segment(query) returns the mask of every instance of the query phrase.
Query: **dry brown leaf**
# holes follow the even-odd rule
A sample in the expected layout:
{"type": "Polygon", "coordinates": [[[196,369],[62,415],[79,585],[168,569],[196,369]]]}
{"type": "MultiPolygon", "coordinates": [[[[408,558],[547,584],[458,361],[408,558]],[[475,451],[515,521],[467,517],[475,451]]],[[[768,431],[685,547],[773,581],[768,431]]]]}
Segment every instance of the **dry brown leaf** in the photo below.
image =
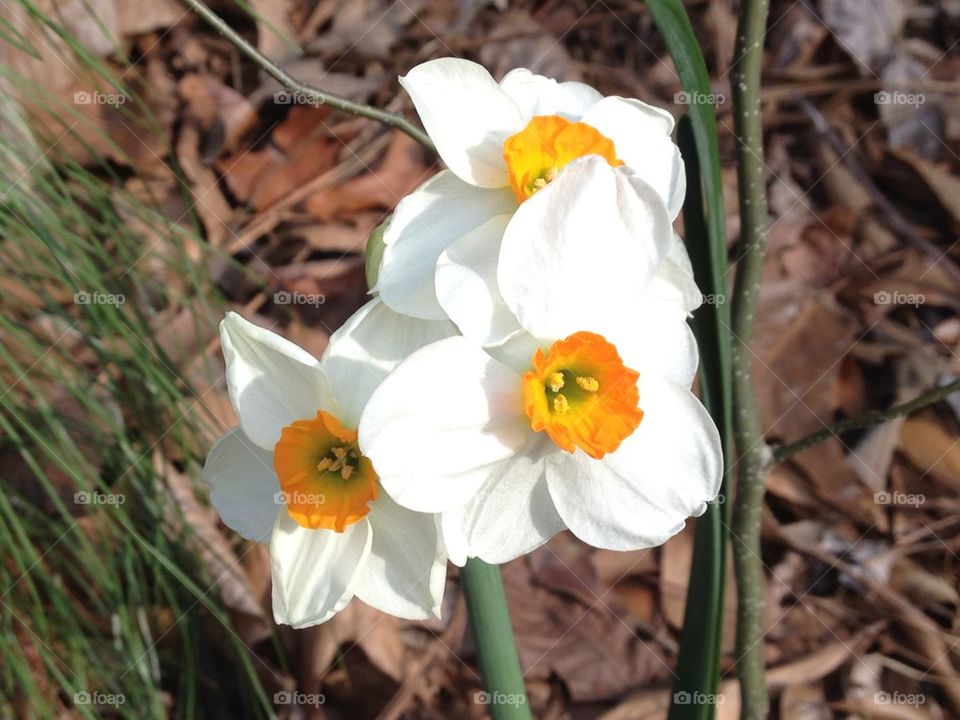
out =
{"type": "Polygon", "coordinates": [[[288,231],[288,235],[302,239],[311,249],[327,252],[363,252],[369,235],[381,217],[380,213],[367,213],[356,219],[356,224],[331,223],[327,224],[315,224],[299,227],[288,231]]]}
{"type": "Polygon", "coordinates": [[[907,557],[901,557],[893,565],[890,577],[890,587],[912,600],[919,607],[927,608],[937,605],[952,607],[960,606],[960,595],[954,585],[948,579],[941,575],[931,573],[907,557]]]}
{"type": "Polygon", "coordinates": [[[187,124],[181,130],[177,143],[177,156],[186,176],[189,180],[197,214],[204,226],[207,241],[214,247],[220,247],[229,233],[233,215],[233,211],[221,192],[216,174],[202,163],[199,153],[200,137],[199,129],[194,125],[187,124]]]}
{"type": "Polygon", "coordinates": [[[216,158],[222,150],[235,151],[241,137],[249,131],[256,121],[257,115],[256,110],[251,102],[237,91],[223,84],[211,76],[190,73],[181,78],[178,84],[178,93],[186,104],[185,113],[199,123],[205,132],[203,157],[208,160],[216,158]]]}
{"type": "Polygon", "coordinates": [[[774,689],[816,682],[830,674],[852,658],[866,649],[883,628],[883,624],[878,623],[869,627],[863,628],[852,637],[844,639],[837,639],[805,657],[780,666],[768,669],[767,680],[770,687],[774,689]]]}
{"type": "Polygon", "coordinates": [[[905,418],[901,417],[882,424],[874,428],[855,446],[847,460],[849,465],[867,487],[875,491],[884,489],[901,431],[905,418]]]}
{"type": "Polygon", "coordinates": [[[654,573],[658,566],[656,550],[652,549],[634,550],[625,552],[599,549],[590,554],[590,561],[599,583],[606,588],[613,586],[629,577],[654,573]]]}
{"type": "Polygon", "coordinates": [[[276,148],[269,146],[262,150],[242,152],[225,157],[215,163],[217,170],[223,173],[223,179],[233,196],[241,203],[249,203],[261,180],[284,166],[286,157],[276,148]]]}
{"type": "Polygon", "coordinates": [[[258,211],[264,210],[333,167],[342,146],[341,139],[333,137],[324,121],[330,112],[329,108],[293,106],[286,119],[275,128],[271,136],[274,146],[252,152],[244,151],[222,157],[216,161],[215,167],[224,174],[224,178],[233,193],[241,200],[251,205],[258,211]]]}
{"type": "Polygon", "coordinates": [[[929,188],[943,207],[949,214],[955,224],[960,226],[960,178],[953,173],[948,165],[935,163],[905,151],[892,151],[897,158],[912,167],[929,188]]]}
{"type": "Polygon", "coordinates": [[[817,506],[819,501],[811,491],[805,478],[787,464],[779,464],[772,467],[768,472],[765,478],[765,485],[767,492],[781,499],[786,500],[799,506],[810,508],[817,506]]]}
{"type": "Polygon", "coordinates": [[[835,393],[840,364],[853,343],[854,335],[849,317],[827,293],[812,293],[794,282],[762,287],[754,346],[753,369],[760,413],[768,437],[788,440],[820,429],[824,422],[832,421],[838,400],[835,393]]]}
{"type": "Polygon", "coordinates": [[[169,511],[167,519],[171,533],[177,533],[185,522],[199,540],[198,551],[220,591],[224,603],[227,608],[256,618],[260,622],[249,627],[251,633],[243,640],[250,646],[269,636],[271,631],[262,607],[245,574],[239,557],[219,529],[219,520],[215,511],[200,504],[196,497],[194,483],[167,460],[158,450],[153,453],[154,467],[159,476],[165,479],[171,497],[180,512],[169,511]]]}
{"type": "Polygon", "coordinates": [[[334,166],[339,150],[338,144],[325,137],[310,137],[293,147],[282,166],[270,168],[261,174],[259,181],[250,198],[250,203],[258,210],[266,209],[295,189],[305,184],[334,166]]]}
{"type": "Polygon", "coordinates": [[[916,468],[955,492],[960,488],[960,438],[947,431],[942,423],[931,412],[907,418],[901,428],[899,448],[916,468]]]}
{"type": "Polygon", "coordinates": [[[419,145],[403,133],[395,132],[382,162],[376,169],[337,187],[314,194],[305,203],[306,209],[319,220],[326,221],[336,217],[351,216],[360,211],[375,208],[386,210],[392,209],[404,196],[426,181],[431,173],[422,161],[423,154],[419,145]]]}
{"type": "Polygon", "coordinates": [[[862,698],[858,699],[846,699],[839,702],[831,703],[831,707],[839,712],[852,713],[854,717],[863,718],[869,720],[940,720],[937,716],[931,715],[929,711],[921,707],[906,704],[880,703],[874,698],[862,698]]]}
{"type": "Polygon", "coordinates": [[[404,629],[413,624],[373,609],[355,598],[339,613],[326,623],[305,629],[289,636],[297,659],[294,664],[298,687],[305,693],[323,693],[329,696],[330,690],[346,682],[348,687],[360,680],[351,674],[342,676],[341,667],[348,663],[356,665],[359,659],[356,649],[360,650],[376,671],[397,682],[402,682],[413,659],[403,635],[404,629]]]}
{"type": "MultiPolygon", "coordinates": [[[[598,720],[664,720],[673,699],[670,690],[645,690],[634,694],[615,708],[600,716],[598,720]]],[[[716,713],[716,720],[736,720],[740,714],[739,686],[736,681],[724,681],[719,686],[715,705],[716,713]]]]}
{"type": "Polygon", "coordinates": [[[291,0],[251,0],[250,6],[253,14],[257,21],[257,46],[261,53],[275,62],[279,62],[288,57],[299,54],[299,50],[296,40],[296,30],[290,20],[291,0]]]}
{"type": "Polygon", "coordinates": [[[664,615],[668,623],[675,628],[682,628],[690,568],[692,562],[694,529],[691,523],[678,534],[668,540],[661,548],[660,579],[660,596],[664,615]]]}
{"type": "Polygon", "coordinates": [[[277,125],[271,132],[272,143],[284,154],[289,154],[295,151],[298,145],[315,137],[320,136],[331,138],[331,129],[328,123],[332,111],[328,106],[298,105],[292,105],[282,122],[277,125]]]}
{"type": "MultiPolygon", "coordinates": [[[[629,689],[669,676],[668,664],[656,642],[649,638],[643,639],[631,625],[631,618],[607,599],[601,602],[595,594],[588,606],[578,600],[549,591],[531,581],[528,561],[518,561],[504,566],[504,578],[522,665],[526,676],[533,679],[546,679],[552,672],[561,677],[575,702],[611,699],[629,689]]],[[[572,588],[583,583],[578,576],[573,576],[563,586],[572,588]]],[[[560,567],[554,567],[553,583],[559,582],[560,567]]]]}
{"type": "MultiPolygon", "coordinates": [[[[874,500],[873,492],[868,490],[860,481],[852,466],[855,459],[851,461],[846,448],[838,439],[832,438],[814,446],[791,458],[791,462],[803,471],[821,501],[840,509],[849,517],[861,521],[868,527],[875,522],[880,511],[874,500]]],[[[867,466],[861,465],[861,471],[866,472],[870,471],[867,466]]],[[[878,484],[883,481],[876,477],[873,484],[878,484]]]]}
{"type": "Polygon", "coordinates": [[[888,60],[906,21],[910,3],[899,0],[877,0],[869,4],[853,0],[822,0],[823,20],[835,34],[842,50],[854,60],[864,73],[872,73],[888,60]]]}
{"type": "Polygon", "coordinates": [[[832,715],[826,703],[823,686],[819,684],[800,684],[789,686],[783,690],[779,703],[781,720],[830,720],[832,715]]]}
{"type": "Polygon", "coordinates": [[[515,67],[525,67],[536,73],[564,80],[580,80],[580,72],[563,43],[552,33],[542,25],[525,8],[515,7],[507,12],[491,33],[491,38],[505,38],[523,33],[523,38],[501,39],[483,45],[480,50],[480,60],[497,77],[501,77],[515,67]]]}
{"type": "Polygon", "coordinates": [[[414,21],[426,4],[424,0],[409,0],[399,3],[380,0],[356,0],[352,2],[338,4],[329,32],[316,39],[311,45],[312,50],[336,57],[348,51],[353,51],[368,57],[385,59],[407,25],[414,21]],[[371,18],[376,18],[377,22],[371,24],[371,18]]]}

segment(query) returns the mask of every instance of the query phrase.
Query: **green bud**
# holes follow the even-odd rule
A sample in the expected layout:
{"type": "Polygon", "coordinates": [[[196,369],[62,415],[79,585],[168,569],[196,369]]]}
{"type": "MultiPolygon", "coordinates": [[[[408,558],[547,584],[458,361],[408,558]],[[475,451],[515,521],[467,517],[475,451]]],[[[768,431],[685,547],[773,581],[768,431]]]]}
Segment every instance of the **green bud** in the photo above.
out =
{"type": "Polygon", "coordinates": [[[365,275],[368,288],[373,288],[377,281],[385,247],[383,240],[383,236],[392,218],[392,213],[379,225],[369,235],[366,247],[365,275]]]}

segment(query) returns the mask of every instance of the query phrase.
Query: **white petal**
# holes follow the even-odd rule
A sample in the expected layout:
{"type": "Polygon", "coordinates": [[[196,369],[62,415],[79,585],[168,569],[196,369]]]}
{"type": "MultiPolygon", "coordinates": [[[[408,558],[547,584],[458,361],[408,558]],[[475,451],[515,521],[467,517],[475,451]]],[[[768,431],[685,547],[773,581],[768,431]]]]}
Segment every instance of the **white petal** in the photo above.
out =
{"type": "Polygon", "coordinates": [[[602,94],[586,84],[574,81],[559,83],[556,80],[535,74],[524,68],[519,68],[508,72],[501,81],[500,86],[515,102],[521,110],[525,122],[537,115],[561,115],[572,120],[579,120],[589,109],[603,98],[602,94]]]}
{"type": "Polygon", "coordinates": [[[603,99],[603,95],[588,85],[575,81],[561,82],[549,89],[540,96],[535,111],[535,115],[549,115],[558,114],[572,120],[579,120],[593,106],[603,99]]]}
{"type": "Polygon", "coordinates": [[[371,505],[368,517],[373,535],[371,550],[355,589],[356,597],[375,608],[396,616],[411,619],[423,619],[433,615],[439,618],[445,582],[446,559],[440,539],[436,516],[407,510],[396,504],[383,490],[371,505]]]}
{"type": "Polygon", "coordinates": [[[503,143],[506,138],[522,129],[524,124],[520,111],[508,94],[503,91],[485,68],[474,62],[456,58],[442,58],[418,65],[399,81],[411,97],[423,124],[443,160],[454,173],[466,182],[481,187],[492,188],[505,187],[508,183],[506,167],[503,157],[503,143]]]}
{"type": "Polygon", "coordinates": [[[668,252],[653,278],[636,300],[611,309],[603,333],[608,341],[614,344],[625,364],[644,375],[654,375],[671,380],[686,388],[691,388],[700,362],[696,340],[688,321],[690,312],[700,304],[702,297],[694,281],[689,259],[680,238],[674,235],[668,252]]]}
{"type": "Polygon", "coordinates": [[[507,73],[500,82],[500,86],[503,90],[517,105],[525,122],[529,121],[536,113],[537,102],[542,94],[557,84],[556,80],[534,73],[525,68],[516,68],[507,73]]]}
{"type": "Polygon", "coordinates": [[[332,336],[319,364],[328,379],[331,391],[339,407],[339,419],[346,427],[356,428],[367,401],[375,389],[396,365],[414,351],[430,343],[456,334],[456,328],[447,320],[432,321],[419,319],[394,312],[379,299],[374,299],[358,310],[332,336]]]}
{"type": "Polygon", "coordinates": [[[502,235],[512,215],[506,214],[496,216],[452,244],[439,258],[436,268],[436,292],[441,306],[463,335],[479,344],[499,343],[521,329],[516,319],[504,302],[497,286],[497,265],[502,235]]]}
{"type": "Polygon", "coordinates": [[[284,427],[299,419],[313,418],[320,409],[336,413],[336,408],[317,360],[306,351],[278,335],[247,321],[231,311],[220,324],[220,338],[225,359],[228,391],[242,429],[251,440],[262,448],[272,451],[284,427]]]}
{"type": "Polygon", "coordinates": [[[679,149],[673,142],[670,136],[673,126],[673,118],[667,112],[636,100],[617,97],[607,97],[593,106],[583,117],[582,121],[592,126],[614,142],[617,156],[642,179],[654,188],[667,204],[670,211],[671,220],[676,218],[683,204],[685,193],[685,177],[683,161],[679,149]]]}
{"type": "Polygon", "coordinates": [[[207,456],[202,473],[202,480],[210,485],[210,501],[226,525],[247,539],[259,542],[268,542],[277,513],[276,495],[280,490],[273,466],[273,455],[250,441],[240,428],[235,428],[219,438],[207,456]]]}
{"type": "Polygon", "coordinates": [[[701,514],[718,493],[722,474],[722,455],[718,432],[705,409],[689,391],[668,381],[642,378],[639,382],[640,404],[644,416],[637,430],[613,453],[597,461],[580,451],[570,455],[558,449],[547,458],[546,473],[551,495],[564,522],[577,537],[594,546],[617,550],[637,549],[659,545],[683,528],[687,517],[701,514]]]}
{"type": "Polygon", "coordinates": [[[702,296],[694,281],[692,267],[681,239],[675,233],[668,253],[634,309],[606,339],[615,344],[625,364],[644,375],[653,374],[673,381],[687,389],[692,386],[698,368],[699,358],[696,340],[688,321],[689,314],[701,304],[702,296]]]}
{"type": "Polygon", "coordinates": [[[691,313],[703,303],[703,296],[695,281],[691,262],[682,239],[675,232],[668,249],[667,255],[647,289],[646,294],[666,302],[681,309],[685,313],[691,313]]]}
{"type": "Polygon", "coordinates": [[[490,469],[499,461],[512,455],[523,447],[531,431],[524,411],[520,376],[462,337],[453,337],[426,346],[398,365],[371,397],[361,419],[359,430],[360,449],[371,459],[385,489],[400,505],[423,512],[436,512],[463,505],[484,482],[490,469]]]}
{"type": "Polygon", "coordinates": [[[437,259],[447,247],[491,218],[501,214],[513,212],[517,205],[514,195],[509,189],[482,189],[466,184],[449,171],[442,171],[400,201],[384,234],[384,253],[375,290],[394,311],[425,319],[442,319],[446,317],[436,298],[434,276],[437,259]]]}
{"type": "Polygon", "coordinates": [[[612,169],[603,159],[593,156],[577,160],[566,167],[556,179],[521,205],[504,233],[498,268],[498,285],[508,307],[513,311],[523,328],[540,339],[560,339],[583,329],[605,334],[623,322],[623,313],[631,313],[668,250],[672,237],[671,223],[662,200],[649,186],[626,173],[612,169]]]}
{"type": "Polygon", "coordinates": [[[544,543],[565,527],[557,512],[549,493],[544,472],[544,456],[552,443],[544,434],[534,436],[523,451],[500,463],[471,501],[461,508],[445,512],[441,516],[444,540],[453,562],[462,566],[468,557],[478,557],[487,562],[497,564],[504,563],[530,552],[544,543]]]}
{"type": "Polygon", "coordinates": [[[696,376],[699,363],[698,350],[694,334],[688,323],[686,315],[667,303],[651,300],[643,303],[632,315],[632,332],[609,333],[606,338],[615,345],[624,363],[644,376],[652,375],[669,380],[685,388],[690,388],[696,376]]]}
{"type": "Polygon", "coordinates": [[[531,368],[533,358],[538,349],[548,350],[550,343],[545,343],[539,340],[526,331],[521,329],[496,346],[488,346],[484,348],[491,356],[513,370],[521,376],[531,368]]]}
{"type": "Polygon", "coordinates": [[[276,622],[301,628],[325,622],[346,606],[354,594],[354,588],[369,554],[372,540],[370,525],[366,518],[348,526],[343,533],[322,529],[313,530],[302,527],[291,518],[284,507],[278,512],[270,546],[273,587],[273,609],[276,622]]]}

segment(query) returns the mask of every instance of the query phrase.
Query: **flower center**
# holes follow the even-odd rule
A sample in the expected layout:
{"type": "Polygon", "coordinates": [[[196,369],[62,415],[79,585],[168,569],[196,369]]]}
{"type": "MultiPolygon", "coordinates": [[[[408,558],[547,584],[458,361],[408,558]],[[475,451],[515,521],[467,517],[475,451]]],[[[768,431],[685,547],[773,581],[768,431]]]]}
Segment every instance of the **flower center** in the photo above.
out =
{"type": "Polygon", "coordinates": [[[284,428],[274,450],[274,464],[281,488],[280,498],[286,505],[290,517],[302,526],[312,529],[324,528],[343,532],[347,525],[357,522],[369,512],[368,503],[376,498],[378,493],[378,477],[370,460],[361,454],[358,448],[356,431],[347,430],[330,414],[320,411],[314,419],[298,420],[284,428]]]}
{"type": "Polygon", "coordinates": [[[624,164],[617,158],[614,143],[590,125],[580,122],[574,122],[557,115],[533,117],[523,130],[509,137],[504,143],[504,158],[507,165],[510,183],[518,202],[522,202],[556,178],[562,168],[575,159],[589,155],[598,155],[606,159],[613,168],[624,164]]]}
{"type": "Polygon", "coordinates": [[[572,453],[578,447],[592,457],[598,459],[615,450],[640,424],[643,414],[638,405],[637,372],[625,366],[614,346],[599,335],[587,332],[577,332],[563,340],[555,342],[548,352],[538,349],[532,360],[532,368],[523,376],[524,406],[534,431],[544,431],[562,449],[572,453]]]}

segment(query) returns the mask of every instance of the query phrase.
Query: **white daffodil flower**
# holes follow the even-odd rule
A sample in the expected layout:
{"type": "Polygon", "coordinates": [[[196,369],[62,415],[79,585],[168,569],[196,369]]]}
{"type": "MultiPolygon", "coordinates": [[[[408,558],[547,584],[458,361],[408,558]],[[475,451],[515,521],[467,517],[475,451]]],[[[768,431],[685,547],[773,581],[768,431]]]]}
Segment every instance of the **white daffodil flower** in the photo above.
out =
{"type": "MultiPolygon", "coordinates": [[[[402,505],[423,512],[441,512],[443,536],[451,561],[462,565],[470,555],[498,564],[529,552],[566,527],[588,544],[619,551],[660,545],[684,526],[687,517],[699,515],[719,491],[723,465],[719,435],[707,412],[690,390],[697,368],[697,348],[685,318],[701,303],[685,249],[672,231],[668,210],[649,186],[627,174],[616,180],[617,192],[592,181],[584,182],[578,202],[561,208],[532,207],[530,221],[546,228],[536,242],[511,242],[511,229],[506,230],[499,265],[486,279],[461,285],[462,302],[454,319],[462,328],[491,323],[490,284],[497,284],[503,308],[523,330],[500,347],[486,349],[468,337],[453,337],[426,346],[402,362],[372,395],[359,424],[360,447],[375,463],[385,489],[402,505]],[[604,216],[622,195],[636,193],[630,231],[614,231],[604,216]]],[[[582,160],[586,178],[602,160],[582,160]]]]}
{"type": "MultiPolygon", "coordinates": [[[[581,82],[558,82],[523,69],[513,70],[498,84],[482,66],[464,59],[444,58],[420,64],[399,80],[411,97],[426,130],[449,169],[437,174],[401,201],[383,238],[385,248],[376,289],[385,303],[398,312],[427,319],[442,319],[458,298],[450,283],[434,286],[434,271],[441,257],[470,258],[474,266],[495,267],[501,235],[506,230],[534,241],[550,229],[530,223],[530,214],[551,216],[551,211],[579,201],[576,196],[587,180],[601,178],[606,188],[623,185],[626,170],[662,198],[672,221],[680,210],[686,189],[681,152],[670,138],[674,123],[671,114],[633,99],[606,97],[581,82]],[[600,158],[600,164],[587,170],[578,159],[587,157],[600,158]],[[531,204],[542,206],[542,212],[522,215],[520,210],[531,204]]],[[[604,218],[605,226],[630,223],[631,201],[631,197],[610,199],[619,213],[604,218]]],[[[487,328],[487,344],[498,344],[519,329],[508,323],[487,328]]]]}
{"type": "Polygon", "coordinates": [[[226,524],[247,539],[270,543],[274,612],[275,621],[301,628],[327,621],[354,597],[387,613],[415,620],[439,614],[445,575],[445,557],[435,516],[402,508],[383,491],[370,460],[358,451],[356,428],[367,398],[395,365],[412,351],[455,332],[449,322],[422,321],[396,314],[376,299],[364,306],[334,334],[321,360],[280,336],[229,313],[220,325],[229,395],[240,424],[218,440],[207,458],[202,477],[211,487],[211,501],[226,524]]]}

